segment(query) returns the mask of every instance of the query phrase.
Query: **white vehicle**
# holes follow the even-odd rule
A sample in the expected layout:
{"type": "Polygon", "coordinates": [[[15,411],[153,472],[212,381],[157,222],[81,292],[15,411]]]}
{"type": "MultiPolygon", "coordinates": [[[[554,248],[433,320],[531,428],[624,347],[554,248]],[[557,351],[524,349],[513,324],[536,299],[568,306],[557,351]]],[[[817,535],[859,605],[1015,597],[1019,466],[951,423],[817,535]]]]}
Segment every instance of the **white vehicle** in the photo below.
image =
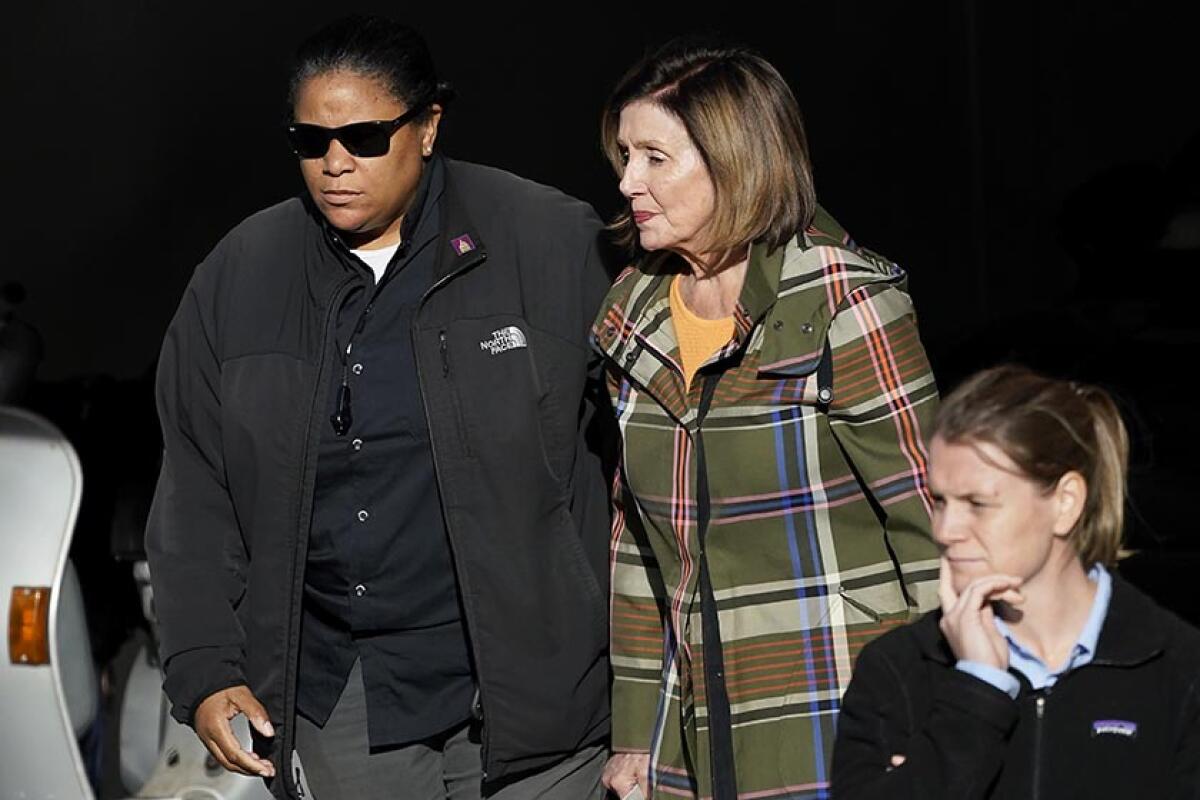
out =
{"type": "MultiPolygon", "coordinates": [[[[0,659],[0,798],[7,800],[110,800],[94,792],[79,742],[96,724],[102,699],[78,580],[68,555],[80,503],[83,477],[78,456],[60,432],[35,414],[0,405],[0,610],[8,623],[7,649],[0,659]]],[[[118,710],[105,724],[119,727],[115,746],[124,792],[112,797],[175,798],[182,800],[270,800],[262,780],[225,772],[210,756],[191,730],[170,718],[154,642],[143,637],[129,642],[135,656],[121,680],[124,688],[118,710]]],[[[133,565],[151,635],[155,630],[148,566],[142,560],[133,565]]],[[[246,745],[250,736],[244,716],[233,721],[235,731],[246,745]]]]}

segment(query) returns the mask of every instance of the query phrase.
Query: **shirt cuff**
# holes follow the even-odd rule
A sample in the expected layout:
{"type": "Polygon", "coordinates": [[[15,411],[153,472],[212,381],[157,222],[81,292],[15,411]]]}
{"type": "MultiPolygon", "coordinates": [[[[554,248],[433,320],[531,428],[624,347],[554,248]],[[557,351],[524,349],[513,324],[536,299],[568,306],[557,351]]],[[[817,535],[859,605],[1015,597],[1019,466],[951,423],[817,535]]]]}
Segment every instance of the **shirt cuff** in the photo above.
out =
{"type": "Polygon", "coordinates": [[[957,670],[964,672],[1006,693],[1015,700],[1019,692],[1020,684],[1017,678],[1008,672],[983,663],[966,660],[958,660],[955,666],[957,670]]]}

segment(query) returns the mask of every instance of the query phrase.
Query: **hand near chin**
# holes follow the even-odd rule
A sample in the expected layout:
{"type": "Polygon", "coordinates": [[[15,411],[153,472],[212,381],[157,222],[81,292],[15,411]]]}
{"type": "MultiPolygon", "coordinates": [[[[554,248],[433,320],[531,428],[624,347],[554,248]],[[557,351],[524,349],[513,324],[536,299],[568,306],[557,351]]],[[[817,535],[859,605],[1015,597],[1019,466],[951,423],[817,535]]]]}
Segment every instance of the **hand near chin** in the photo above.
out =
{"type": "Polygon", "coordinates": [[[1021,579],[1010,575],[992,574],[976,578],[960,593],[955,591],[948,561],[943,555],[941,562],[939,593],[943,615],[939,626],[955,655],[960,659],[988,665],[1004,671],[1008,666],[1008,645],[995,627],[992,603],[1000,601],[1014,605],[1024,602],[1020,592],[1021,579]]]}

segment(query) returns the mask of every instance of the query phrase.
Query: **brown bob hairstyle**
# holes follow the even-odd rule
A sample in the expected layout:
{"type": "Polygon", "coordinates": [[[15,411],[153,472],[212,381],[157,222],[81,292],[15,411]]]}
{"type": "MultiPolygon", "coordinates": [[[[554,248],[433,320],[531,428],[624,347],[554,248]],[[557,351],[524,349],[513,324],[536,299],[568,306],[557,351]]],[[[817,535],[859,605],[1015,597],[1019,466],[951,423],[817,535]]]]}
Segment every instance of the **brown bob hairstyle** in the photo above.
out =
{"type": "MultiPolygon", "coordinates": [[[[603,151],[619,175],[624,167],[617,139],[621,109],[636,101],[650,101],[680,120],[704,161],[716,190],[714,216],[709,233],[713,253],[727,253],[753,242],[765,244],[770,251],[780,247],[810,224],[817,204],[802,116],[792,91],[778,71],[756,52],[740,47],[720,47],[675,40],[640,61],[620,80],[605,106],[601,128],[603,151]]],[[[636,255],[638,235],[628,208],[610,225],[618,242],[636,255]]]]}
{"type": "Polygon", "coordinates": [[[1064,474],[1073,471],[1082,475],[1088,488],[1084,508],[1069,537],[1086,569],[1098,562],[1112,566],[1121,555],[1129,442],[1126,429],[1113,399],[1099,387],[1045,377],[1022,366],[1008,365],[988,369],[969,378],[948,396],[938,413],[932,435],[948,443],[963,444],[973,442],[990,443],[1004,452],[1026,477],[1051,492],[1064,474]]]}

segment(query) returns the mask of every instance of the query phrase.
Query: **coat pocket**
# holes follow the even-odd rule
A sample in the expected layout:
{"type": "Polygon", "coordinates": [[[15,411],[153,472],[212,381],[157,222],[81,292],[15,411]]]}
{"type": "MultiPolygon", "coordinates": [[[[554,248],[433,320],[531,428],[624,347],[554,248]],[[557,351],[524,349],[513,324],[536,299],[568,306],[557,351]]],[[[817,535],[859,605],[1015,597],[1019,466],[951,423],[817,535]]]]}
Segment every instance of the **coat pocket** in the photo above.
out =
{"type": "Polygon", "coordinates": [[[492,315],[486,317],[453,321],[445,328],[444,355],[462,425],[477,458],[498,469],[520,470],[532,479],[540,475],[563,488],[573,468],[580,407],[586,371],[587,354],[582,348],[532,328],[523,318],[515,315],[492,315]]]}
{"type": "Polygon", "coordinates": [[[840,602],[844,625],[877,624],[908,618],[910,610],[899,581],[894,578],[880,583],[860,584],[850,581],[840,583],[837,587],[836,602],[840,602]]]}

